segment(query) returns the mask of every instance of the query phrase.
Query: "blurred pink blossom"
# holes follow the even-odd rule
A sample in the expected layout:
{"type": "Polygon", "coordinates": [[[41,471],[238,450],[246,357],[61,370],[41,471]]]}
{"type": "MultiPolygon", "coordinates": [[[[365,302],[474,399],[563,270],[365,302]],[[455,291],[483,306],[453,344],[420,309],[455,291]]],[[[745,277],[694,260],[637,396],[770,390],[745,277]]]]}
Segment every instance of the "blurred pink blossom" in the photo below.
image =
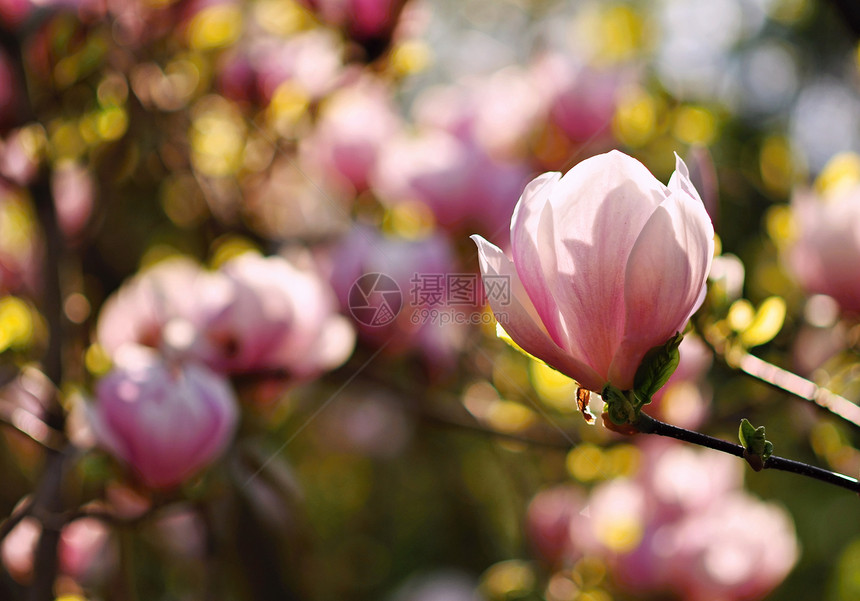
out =
{"type": "MultiPolygon", "coordinates": [[[[270,349],[265,343],[257,349],[258,358],[234,365],[228,362],[225,368],[229,371],[251,370],[260,366],[285,369],[293,376],[300,379],[311,378],[344,362],[353,350],[355,334],[347,319],[337,313],[337,298],[329,286],[312,268],[300,268],[281,256],[263,257],[254,253],[245,253],[223,264],[222,271],[239,289],[250,291],[261,304],[261,312],[255,315],[249,312],[233,322],[234,332],[239,348],[250,348],[257,344],[266,330],[275,331],[282,326],[284,330],[270,349]]],[[[220,324],[216,319],[206,325],[207,332],[215,332],[220,324]]]]}
{"type": "Polygon", "coordinates": [[[354,38],[360,40],[365,40],[385,35],[394,29],[405,0],[299,0],[304,4],[315,11],[328,24],[343,28],[354,38]]]}
{"type": "Polygon", "coordinates": [[[646,352],[684,329],[688,319],[703,301],[714,248],[713,227],[680,157],[668,187],[657,181],[640,162],[617,151],[585,160],[563,176],[549,172],[533,180],[523,192],[511,223],[512,260],[481,236],[472,236],[479,248],[482,275],[510,278],[511,299],[488,298],[504,329],[520,347],[573,379],[586,389],[600,392],[609,383],[623,390],[631,390],[635,373],[646,352]]]}
{"type": "Polygon", "coordinates": [[[4,140],[0,140],[0,174],[17,184],[23,186],[29,184],[36,175],[39,165],[39,161],[34,151],[30,147],[31,137],[25,130],[17,129],[9,133],[4,140]]]}
{"type": "Polygon", "coordinates": [[[181,364],[167,362],[154,351],[143,347],[126,346],[116,355],[114,368],[96,385],[96,401],[91,408],[93,429],[102,446],[133,469],[143,484],[154,489],[168,489],[179,485],[194,476],[220,456],[231,442],[238,418],[238,407],[236,397],[227,380],[204,366],[188,362],[181,364]]]}
{"type": "Polygon", "coordinates": [[[0,558],[5,569],[14,580],[21,584],[30,584],[33,577],[33,560],[36,546],[42,530],[39,521],[31,517],[25,517],[7,534],[0,544],[0,558]]]}
{"type": "Polygon", "coordinates": [[[207,271],[188,259],[178,258],[164,261],[134,277],[106,301],[100,315],[97,330],[99,341],[109,353],[115,354],[128,344],[141,344],[159,349],[167,356],[200,361],[222,374],[237,374],[283,368],[292,379],[311,378],[342,363],[352,351],[355,335],[346,318],[337,314],[337,302],[332,290],[312,269],[298,267],[281,257],[265,257],[252,253],[245,253],[226,262],[219,271],[207,271]]]}
{"type": "Polygon", "coordinates": [[[90,171],[80,165],[73,163],[64,163],[58,165],[52,174],[52,191],[56,208],[58,222],[61,229],[67,238],[73,239],[80,234],[88,222],[93,208],[95,189],[95,183],[90,171]]]}
{"type": "Polygon", "coordinates": [[[557,486],[540,492],[531,499],[526,516],[526,529],[530,542],[541,557],[553,567],[563,567],[570,564],[583,553],[575,544],[571,534],[579,531],[578,522],[580,514],[586,507],[587,501],[583,492],[574,486],[557,486]]]}
{"type": "Polygon", "coordinates": [[[386,345],[386,351],[394,354],[418,349],[430,363],[442,368],[452,366],[455,357],[464,340],[465,330],[462,324],[441,321],[432,318],[434,308],[438,312],[474,310],[478,307],[447,307],[440,301],[437,307],[422,291],[422,282],[441,282],[443,295],[446,274],[454,273],[454,254],[447,239],[438,234],[419,240],[411,240],[385,235],[371,227],[355,226],[332,252],[332,283],[344,309],[349,307],[351,292],[358,279],[366,274],[380,273],[393,280],[400,292],[403,307],[389,323],[372,325],[356,319],[355,324],[364,340],[375,345],[386,345]]]}
{"type": "Polygon", "coordinates": [[[749,601],[763,598],[784,579],[797,560],[798,548],[790,515],[781,506],[760,501],[748,495],[741,490],[737,490],[710,504],[706,511],[690,513],[676,523],[664,527],[655,534],[654,546],[664,558],[673,589],[690,601],[749,601]]]}
{"type": "Polygon", "coordinates": [[[357,192],[365,190],[381,149],[398,131],[402,126],[391,97],[391,92],[381,81],[367,77],[352,85],[338,90],[327,96],[321,107],[317,123],[312,134],[302,139],[300,146],[300,156],[303,162],[309,164],[322,171],[324,177],[343,179],[357,192]]]}
{"type": "Polygon", "coordinates": [[[550,108],[550,119],[573,141],[583,144],[595,143],[598,148],[610,142],[612,138],[611,122],[616,110],[618,89],[633,77],[628,71],[615,67],[600,69],[578,62],[568,55],[556,53],[548,53],[539,57],[532,67],[535,79],[545,84],[536,88],[543,95],[550,108]]]}
{"type": "Polygon", "coordinates": [[[805,290],[811,294],[825,294],[834,298],[845,312],[860,314],[860,184],[839,187],[823,197],[808,191],[798,191],[793,196],[791,206],[798,235],[789,250],[788,259],[789,266],[805,290]]]}
{"type": "Polygon", "coordinates": [[[791,517],[782,507],[752,497],[743,491],[743,464],[733,457],[707,449],[697,449],[672,440],[654,438],[642,440],[643,468],[635,478],[611,480],[597,486],[590,495],[584,519],[571,532],[571,539],[577,550],[605,558],[618,585],[624,590],[638,594],[671,592],[689,601],[725,601],[761,599],[783,580],[798,558],[798,548],[791,517]]]}
{"type": "Polygon", "coordinates": [[[446,87],[427,88],[416,100],[413,109],[416,123],[420,125],[441,128],[458,137],[464,142],[473,142],[496,158],[509,158],[524,156],[528,148],[529,139],[534,136],[546,117],[548,105],[545,95],[535,93],[537,83],[530,72],[517,67],[509,67],[498,71],[485,78],[477,78],[446,87]]]}
{"type": "MultiPolygon", "coordinates": [[[[118,547],[109,528],[104,522],[94,518],[85,517],[71,521],[62,528],[57,549],[60,573],[73,579],[78,583],[88,585],[104,582],[118,565],[118,547]]],[[[20,584],[30,584],[33,577],[36,546],[43,529],[39,521],[32,517],[26,517],[7,534],[0,544],[0,558],[5,569],[20,584]]]]}
{"type": "Polygon", "coordinates": [[[338,38],[330,32],[320,29],[316,29],[285,39],[270,37],[261,37],[251,42],[247,50],[250,63],[256,75],[257,85],[261,95],[265,102],[271,100],[279,85],[287,81],[291,81],[311,98],[319,98],[334,89],[343,67],[341,57],[342,49],[338,38]]]}
{"type": "Polygon", "coordinates": [[[28,16],[32,9],[32,3],[28,0],[0,0],[0,22],[4,22],[13,27],[17,27],[28,16]]]}
{"type": "Polygon", "coordinates": [[[111,530],[105,522],[96,518],[87,517],[73,520],[63,528],[58,549],[60,568],[63,573],[70,576],[80,583],[104,582],[118,566],[119,554],[118,544],[111,530]]]}
{"type": "Polygon", "coordinates": [[[396,137],[383,147],[372,183],[374,190],[387,205],[394,206],[404,202],[419,201],[428,207],[439,224],[445,228],[457,231],[469,226],[491,236],[505,226],[509,220],[517,194],[527,179],[527,170],[524,164],[493,159],[482,149],[440,129],[420,128],[413,133],[396,137]]]}

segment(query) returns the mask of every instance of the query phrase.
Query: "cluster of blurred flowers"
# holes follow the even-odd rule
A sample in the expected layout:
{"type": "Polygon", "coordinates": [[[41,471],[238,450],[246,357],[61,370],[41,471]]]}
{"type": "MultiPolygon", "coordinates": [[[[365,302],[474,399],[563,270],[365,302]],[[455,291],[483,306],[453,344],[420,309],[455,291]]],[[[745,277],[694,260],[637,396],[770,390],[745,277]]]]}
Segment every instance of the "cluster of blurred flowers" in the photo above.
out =
{"type": "Polygon", "coordinates": [[[638,444],[641,468],[634,477],[609,480],[587,491],[572,485],[563,485],[542,491],[531,502],[528,513],[528,533],[538,553],[557,575],[550,581],[550,599],[553,587],[559,590],[576,586],[570,579],[570,569],[585,557],[599,559],[620,588],[639,595],[670,593],[692,601],[762,598],[781,582],[797,561],[799,551],[791,517],[781,506],[759,500],[742,489],[743,466],[729,456],[708,450],[697,450],[674,441],[652,439],[638,444]]]}
{"type": "Polygon", "coordinates": [[[336,313],[337,305],[331,289],[312,271],[299,269],[285,259],[246,253],[223,263],[217,271],[208,271],[187,259],[170,259],[138,274],[105,302],[99,318],[97,340],[113,364],[110,372],[99,381],[93,410],[96,435],[116,456],[131,464],[146,485],[158,488],[177,486],[213,460],[230,443],[238,418],[238,402],[227,378],[233,376],[277,377],[291,382],[309,379],[342,363],[352,351],[355,336],[346,318],[336,313]]]}

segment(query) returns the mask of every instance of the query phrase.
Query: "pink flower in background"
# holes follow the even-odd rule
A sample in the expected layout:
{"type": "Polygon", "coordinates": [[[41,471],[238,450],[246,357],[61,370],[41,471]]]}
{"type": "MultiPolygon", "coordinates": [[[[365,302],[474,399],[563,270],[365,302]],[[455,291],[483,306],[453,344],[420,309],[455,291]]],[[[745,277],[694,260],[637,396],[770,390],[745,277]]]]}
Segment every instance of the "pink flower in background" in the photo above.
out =
{"type": "MultiPolygon", "coordinates": [[[[129,344],[142,345],[164,350],[169,341],[165,341],[165,330],[170,322],[174,331],[193,329],[200,316],[197,299],[205,298],[210,305],[217,303],[228,294],[225,283],[221,282],[216,275],[208,273],[190,259],[177,257],[165,260],[139,272],[106,300],[99,315],[96,334],[97,341],[112,355],[116,354],[122,346],[129,344]]],[[[190,346],[187,341],[183,346],[190,346]]]]}
{"type": "Polygon", "coordinates": [[[357,192],[367,189],[369,177],[375,167],[377,158],[382,148],[398,131],[402,126],[392,101],[391,92],[381,81],[366,78],[357,83],[338,90],[327,97],[321,108],[316,126],[312,134],[302,139],[300,146],[300,156],[303,162],[322,171],[325,177],[345,180],[357,192]]]}
{"type": "Polygon", "coordinates": [[[530,72],[517,67],[509,67],[493,73],[490,77],[468,80],[451,86],[427,88],[416,100],[413,109],[416,123],[422,126],[441,128],[458,137],[464,142],[471,142],[484,149],[495,158],[510,158],[524,155],[528,148],[529,139],[539,130],[546,116],[548,105],[545,95],[535,93],[536,83],[530,72]]]}
{"type": "Polygon", "coordinates": [[[843,310],[850,313],[860,313],[860,185],[850,185],[837,188],[825,196],[818,196],[809,191],[796,192],[792,200],[792,209],[797,230],[797,238],[790,249],[788,257],[789,265],[805,291],[814,294],[825,294],[835,299],[843,310]]]}
{"type": "Polygon", "coordinates": [[[295,82],[296,87],[311,98],[319,98],[333,89],[343,69],[341,58],[342,48],[338,39],[332,32],[316,29],[297,35],[285,40],[280,38],[264,37],[253,41],[247,50],[249,60],[255,74],[259,93],[265,101],[271,100],[279,85],[287,81],[295,82]]]}
{"type": "Polygon", "coordinates": [[[618,89],[631,78],[631,74],[617,68],[601,70],[573,61],[568,55],[550,53],[540,57],[533,66],[536,80],[549,84],[539,88],[550,108],[550,118],[571,140],[582,143],[595,142],[606,144],[612,137],[611,123],[616,109],[618,89]]]}
{"type": "Polygon", "coordinates": [[[571,489],[557,488],[537,494],[528,513],[533,540],[546,542],[546,532],[551,532],[556,549],[564,549],[567,557],[592,556],[607,562],[618,588],[639,595],[672,593],[688,601],[725,601],[761,599],[782,582],[797,560],[798,548],[792,520],[783,507],[754,498],[743,490],[743,466],[736,458],[707,449],[697,449],[673,440],[652,438],[640,441],[643,466],[635,477],[614,479],[597,485],[586,498],[571,489]],[[555,520],[535,520],[534,516],[555,516],[555,520]],[[562,538],[566,521],[569,534],[567,541],[562,538]],[[535,531],[534,521],[543,528],[535,531]]]}
{"type": "Polygon", "coordinates": [[[782,507],[754,499],[740,489],[710,504],[705,512],[687,514],[683,519],[662,529],[655,545],[661,548],[660,554],[666,556],[667,572],[674,589],[690,601],[729,601],[762,599],[784,579],[797,560],[798,550],[791,517],[782,507]]]}
{"type": "MultiPolygon", "coordinates": [[[[284,368],[295,378],[309,379],[338,366],[350,356],[354,347],[355,333],[347,318],[339,314],[337,299],[332,288],[311,268],[301,268],[281,256],[263,257],[254,253],[245,253],[223,264],[221,271],[243,292],[252,294],[260,303],[260,313],[245,313],[225,328],[233,334],[238,348],[251,350],[254,359],[231,366],[229,362],[223,367],[228,371],[239,372],[263,367],[284,368]],[[272,345],[259,343],[267,332],[279,332],[272,345]]],[[[207,335],[217,332],[222,323],[214,319],[205,325],[207,335]]]]}
{"type": "Polygon", "coordinates": [[[377,37],[393,30],[405,0],[299,0],[304,4],[315,10],[323,20],[332,25],[344,28],[355,38],[361,40],[377,37]]]}
{"type": "Polygon", "coordinates": [[[98,340],[111,355],[130,343],[158,349],[171,358],[198,361],[221,373],[231,375],[271,369],[284,369],[294,379],[311,378],[346,361],[353,348],[354,333],[347,319],[337,313],[337,302],[332,290],[314,271],[297,267],[282,257],[265,257],[252,253],[246,253],[226,262],[219,271],[208,271],[188,259],[178,258],[164,261],[134,277],[105,302],[98,323],[98,340]]]}
{"type": "Polygon", "coordinates": [[[104,582],[118,566],[119,552],[118,545],[112,531],[106,523],[98,519],[85,517],[70,522],[62,529],[58,552],[61,571],[81,583],[104,582]]]}
{"type": "Polygon", "coordinates": [[[442,130],[424,128],[411,135],[404,135],[391,140],[382,150],[372,184],[374,190],[387,205],[395,206],[403,202],[419,201],[428,207],[440,225],[448,229],[457,230],[469,225],[490,236],[508,223],[514,204],[514,198],[527,179],[527,168],[519,163],[492,159],[485,151],[442,130]]]}
{"type": "Polygon", "coordinates": [[[115,358],[115,366],[98,384],[91,416],[94,431],[101,445],[132,468],[144,485],[156,489],[169,489],[181,484],[201,471],[221,455],[231,441],[238,419],[238,404],[234,393],[226,379],[202,365],[192,363],[170,364],[149,348],[126,346],[115,358]]]}
{"type": "MultiPolygon", "coordinates": [[[[695,449],[672,440],[647,440],[642,446],[644,468],[630,484],[646,500],[641,525],[641,539],[634,549],[614,550],[604,543],[604,552],[609,552],[619,584],[628,591],[654,591],[671,590],[691,601],[751,599],[761,599],[783,580],[797,560],[798,548],[792,520],[783,507],[757,499],[743,491],[743,465],[731,457],[711,450],[695,449]]],[[[592,506],[597,507],[606,499],[597,497],[610,483],[594,489],[592,506]]]]}
{"type": "Polygon", "coordinates": [[[385,344],[387,352],[396,353],[417,349],[434,365],[450,368],[463,342],[465,331],[461,324],[440,321],[432,318],[432,310],[439,312],[477,310],[477,307],[448,307],[441,296],[436,304],[423,286],[433,286],[434,281],[440,283],[440,294],[444,295],[445,276],[455,272],[453,251],[447,238],[437,234],[420,240],[412,240],[386,235],[370,227],[356,226],[344,238],[332,254],[332,283],[344,309],[349,309],[351,290],[358,279],[366,274],[380,273],[393,280],[400,292],[402,303],[399,313],[389,322],[379,325],[372,325],[356,319],[355,324],[364,340],[376,345],[385,344]]]}
{"type": "Polygon", "coordinates": [[[645,353],[684,329],[685,324],[704,299],[706,280],[714,252],[713,227],[700,199],[688,179],[686,167],[679,158],[668,188],[655,179],[640,162],[617,151],[584,160],[563,176],[549,172],[533,180],[523,192],[511,222],[512,260],[481,236],[472,236],[479,248],[482,275],[510,278],[511,299],[489,298],[491,306],[504,329],[521,348],[574,379],[586,389],[600,392],[608,382],[625,391],[632,388],[635,373],[645,353]]]}
{"type": "Polygon", "coordinates": [[[25,128],[14,130],[7,135],[5,140],[0,140],[0,174],[19,185],[24,186],[30,183],[37,173],[39,166],[39,159],[37,153],[35,136],[25,128]]]}
{"type": "Polygon", "coordinates": [[[526,531],[533,547],[544,560],[554,567],[564,567],[583,554],[574,542],[572,536],[578,529],[578,520],[583,518],[578,517],[587,505],[587,499],[582,491],[572,486],[558,486],[540,492],[531,499],[526,516],[526,531]]]}
{"type": "Polygon", "coordinates": [[[67,238],[73,239],[80,235],[89,220],[93,207],[95,191],[95,183],[91,172],[74,163],[63,163],[58,165],[52,175],[52,190],[60,228],[67,238]]]}

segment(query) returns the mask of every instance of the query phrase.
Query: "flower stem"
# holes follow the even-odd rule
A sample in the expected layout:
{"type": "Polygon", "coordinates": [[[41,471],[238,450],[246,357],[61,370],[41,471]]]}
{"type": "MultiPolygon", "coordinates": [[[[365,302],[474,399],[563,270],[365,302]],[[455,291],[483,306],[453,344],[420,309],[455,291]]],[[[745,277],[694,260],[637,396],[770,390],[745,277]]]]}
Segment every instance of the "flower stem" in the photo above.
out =
{"type": "MultiPolygon", "coordinates": [[[[744,457],[744,450],[743,446],[714,437],[668,424],[655,419],[641,412],[639,418],[634,425],[640,433],[663,436],[709,448],[739,457],[744,457]]],[[[763,468],[791,472],[805,476],[855,492],[860,494],[860,481],[851,477],[807,464],[778,456],[771,456],[764,463],[763,468]]]]}

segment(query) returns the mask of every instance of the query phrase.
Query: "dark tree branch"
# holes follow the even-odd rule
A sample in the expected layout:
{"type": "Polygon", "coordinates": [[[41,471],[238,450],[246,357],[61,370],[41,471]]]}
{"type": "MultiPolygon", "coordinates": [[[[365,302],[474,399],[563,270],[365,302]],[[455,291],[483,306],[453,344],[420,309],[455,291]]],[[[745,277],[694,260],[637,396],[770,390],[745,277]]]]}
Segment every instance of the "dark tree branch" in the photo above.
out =
{"type": "MultiPolygon", "coordinates": [[[[709,448],[742,458],[744,457],[744,447],[721,439],[661,422],[645,414],[641,413],[635,426],[640,433],[663,436],[709,448]]],[[[830,484],[841,487],[856,493],[860,493],[860,482],[848,476],[778,456],[772,456],[764,462],[763,468],[790,472],[802,475],[830,484]]]]}

